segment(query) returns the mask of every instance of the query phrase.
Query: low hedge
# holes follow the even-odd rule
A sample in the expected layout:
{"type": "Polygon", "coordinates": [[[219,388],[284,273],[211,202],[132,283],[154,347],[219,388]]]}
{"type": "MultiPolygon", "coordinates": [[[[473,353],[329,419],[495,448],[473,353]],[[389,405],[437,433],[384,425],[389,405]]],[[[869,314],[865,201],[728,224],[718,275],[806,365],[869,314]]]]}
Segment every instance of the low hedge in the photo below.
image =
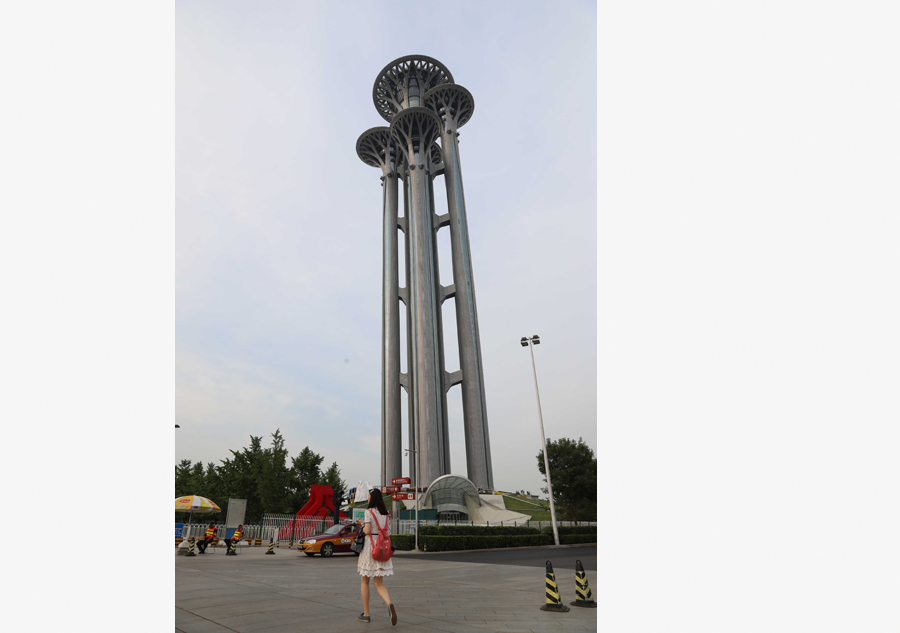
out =
{"type": "Polygon", "coordinates": [[[463,550],[553,545],[553,539],[544,534],[511,535],[475,536],[468,535],[464,536],[420,536],[420,545],[424,551],[433,552],[463,550]]]}
{"type": "Polygon", "coordinates": [[[538,535],[542,533],[537,527],[515,526],[476,526],[454,525],[433,525],[429,526],[420,526],[420,536],[480,536],[484,537],[491,536],[513,536],[538,535]]]}
{"type": "MultiPolygon", "coordinates": [[[[430,552],[464,550],[553,545],[554,542],[552,532],[539,532],[535,529],[532,534],[456,535],[425,535],[423,526],[419,539],[419,544],[422,549],[430,552]]],[[[564,534],[560,533],[560,545],[588,543],[597,543],[597,534],[564,534]]],[[[398,551],[412,551],[415,546],[415,535],[391,535],[391,542],[398,551]]],[[[428,526],[432,527],[457,527],[455,526],[428,526]]]]}
{"type": "Polygon", "coordinates": [[[390,535],[391,544],[398,550],[403,551],[410,551],[414,549],[415,545],[415,535],[390,535]]]}
{"type": "MultiPolygon", "coordinates": [[[[597,526],[592,526],[586,525],[584,526],[557,526],[557,530],[561,539],[563,535],[580,534],[592,534],[596,536],[597,532],[597,526]]],[[[552,535],[553,531],[551,525],[543,528],[544,532],[552,535]]]]}
{"type": "Polygon", "coordinates": [[[588,534],[584,533],[582,534],[574,534],[562,535],[561,533],[559,537],[561,545],[572,544],[593,543],[597,542],[597,534],[588,534]]]}

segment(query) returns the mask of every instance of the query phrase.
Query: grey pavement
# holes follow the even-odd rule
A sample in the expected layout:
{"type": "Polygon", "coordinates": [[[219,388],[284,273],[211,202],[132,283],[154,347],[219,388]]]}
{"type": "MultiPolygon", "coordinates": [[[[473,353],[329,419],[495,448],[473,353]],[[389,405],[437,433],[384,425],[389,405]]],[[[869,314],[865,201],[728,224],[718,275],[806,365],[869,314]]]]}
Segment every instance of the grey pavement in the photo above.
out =
{"type": "Polygon", "coordinates": [[[552,560],[562,599],[566,605],[575,599],[575,570],[563,561],[581,559],[593,591],[596,580],[596,547],[540,548],[492,552],[423,554],[398,553],[393,559],[395,574],[384,580],[398,614],[398,625],[392,628],[387,610],[370,581],[370,624],[355,620],[362,608],[356,555],[339,553],[330,558],[308,557],[294,550],[278,549],[273,557],[265,554],[267,547],[245,549],[239,556],[225,556],[223,552],[192,557],[175,556],[175,629],[184,633],[264,631],[268,633],[325,629],[370,631],[395,630],[456,633],[513,632],[597,631],[597,610],[571,606],[568,613],[548,613],[540,610],[545,600],[544,560],[552,560]],[[470,562],[473,554],[483,562],[470,562]]]}

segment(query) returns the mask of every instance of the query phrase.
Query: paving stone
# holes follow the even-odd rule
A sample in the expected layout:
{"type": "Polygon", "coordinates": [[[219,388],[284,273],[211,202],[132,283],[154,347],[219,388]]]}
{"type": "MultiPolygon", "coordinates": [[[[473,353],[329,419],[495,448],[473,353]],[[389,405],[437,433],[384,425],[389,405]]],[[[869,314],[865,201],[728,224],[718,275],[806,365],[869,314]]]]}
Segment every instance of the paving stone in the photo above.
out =
{"type": "Polygon", "coordinates": [[[561,631],[596,630],[596,610],[578,609],[566,614],[547,614],[538,609],[545,601],[542,569],[524,566],[468,563],[422,558],[395,558],[395,575],[384,580],[398,611],[398,627],[392,627],[383,603],[370,583],[371,624],[365,625],[355,620],[362,608],[355,557],[310,558],[281,549],[276,556],[265,556],[266,548],[254,548],[239,557],[176,558],[175,623],[177,630],[189,633],[220,631],[276,633],[360,626],[366,630],[400,630],[453,633],[561,631]]]}

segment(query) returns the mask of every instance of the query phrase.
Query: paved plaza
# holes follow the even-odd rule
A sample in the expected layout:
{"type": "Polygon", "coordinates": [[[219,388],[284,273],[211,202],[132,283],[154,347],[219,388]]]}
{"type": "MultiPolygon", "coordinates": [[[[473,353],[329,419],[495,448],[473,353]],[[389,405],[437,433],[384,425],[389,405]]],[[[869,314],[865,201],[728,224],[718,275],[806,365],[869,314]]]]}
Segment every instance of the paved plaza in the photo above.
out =
{"type": "Polygon", "coordinates": [[[386,608],[370,584],[370,624],[355,620],[362,609],[356,556],[338,553],[330,558],[308,557],[296,551],[277,549],[274,556],[266,555],[267,547],[249,548],[237,556],[225,556],[224,551],[192,557],[175,556],[175,627],[182,633],[311,631],[315,630],[366,631],[396,630],[482,633],[488,631],[548,633],[559,631],[597,631],[597,609],[571,607],[568,613],[549,613],[539,610],[545,602],[545,560],[552,561],[562,597],[566,606],[575,599],[575,559],[582,560],[592,590],[596,582],[596,546],[561,547],[458,553],[397,553],[393,559],[395,575],[385,581],[398,613],[398,625],[392,628],[386,608]]]}

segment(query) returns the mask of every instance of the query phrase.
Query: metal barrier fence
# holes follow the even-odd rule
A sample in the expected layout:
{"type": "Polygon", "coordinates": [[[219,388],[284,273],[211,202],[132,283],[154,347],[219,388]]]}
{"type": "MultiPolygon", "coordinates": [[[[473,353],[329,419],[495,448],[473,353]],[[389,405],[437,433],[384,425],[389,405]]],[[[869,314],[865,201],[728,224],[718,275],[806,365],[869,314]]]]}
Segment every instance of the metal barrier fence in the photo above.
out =
{"type": "MultiPolygon", "coordinates": [[[[270,538],[285,545],[322,532],[333,525],[333,517],[297,517],[293,515],[265,514],[261,524],[245,525],[244,538],[249,539],[261,538],[263,546],[268,544],[270,538]]],[[[523,521],[525,520],[475,523],[471,521],[452,522],[432,520],[419,520],[419,526],[446,525],[471,526],[523,526],[541,529],[552,526],[552,521],[523,521]]],[[[183,525],[182,538],[187,539],[191,537],[198,539],[204,538],[208,524],[192,524],[183,525]]],[[[416,521],[412,520],[394,520],[393,525],[393,534],[414,534],[416,521]]],[[[585,522],[557,521],[557,526],[597,526],[597,522],[585,522]]],[[[222,540],[225,536],[225,524],[216,524],[217,536],[222,540]]]]}
{"type": "MultiPolygon", "coordinates": [[[[477,526],[481,527],[512,526],[532,527],[540,529],[552,527],[552,521],[531,521],[519,520],[515,521],[483,522],[478,523],[470,521],[464,521],[452,522],[432,520],[419,520],[419,526],[431,526],[435,525],[448,526],[477,526]]],[[[394,522],[394,529],[396,534],[415,534],[415,520],[401,520],[394,522]]],[[[557,527],[570,526],[597,526],[597,522],[592,522],[580,521],[576,522],[568,521],[556,521],[557,527]]]]}
{"type": "Polygon", "coordinates": [[[280,544],[285,543],[290,544],[302,539],[322,532],[333,525],[334,521],[332,516],[314,517],[272,514],[264,514],[261,529],[265,543],[272,538],[280,544]]]}

